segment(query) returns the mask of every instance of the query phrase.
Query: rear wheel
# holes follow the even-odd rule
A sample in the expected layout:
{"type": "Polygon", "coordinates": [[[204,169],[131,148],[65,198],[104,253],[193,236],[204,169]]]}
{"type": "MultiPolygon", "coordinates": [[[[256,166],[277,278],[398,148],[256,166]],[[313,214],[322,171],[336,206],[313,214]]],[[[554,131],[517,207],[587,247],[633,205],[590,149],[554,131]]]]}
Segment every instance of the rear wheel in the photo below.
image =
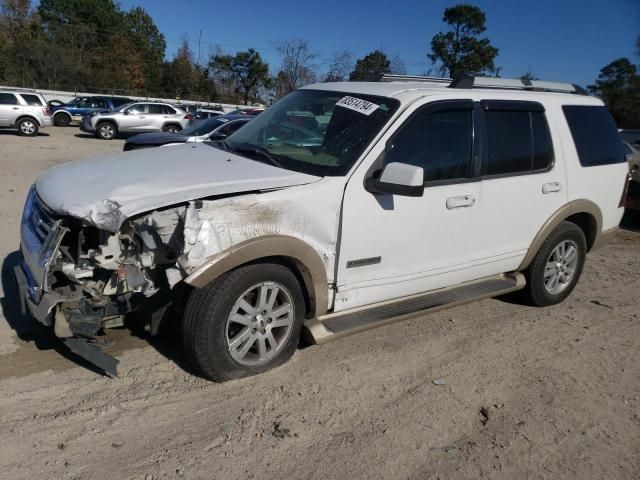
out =
{"type": "Polygon", "coordinates": [[[537,306],[546,306],[558,304],[568,297],[577,283],[582,272],[586,255],[586,240],[583,231],[575,224],[568,222],[562,222],[549,236],[544,242],[530,266],[525,273],[527,284],[523,292],[528,303],[537,306]]]}
{"type": "Polygon", "coordinates": [[[68,114],[64,113],[60,113],[54,116],[54,125],[57,126],[64,127],[68,126],[71,122],[71,118],[68,114]]]}
{"type": "Polygon", "coordinates": [[[193,292],[186,307],[183,324],[183,337],[185,352],[193,365],[202,376],[213,380],[229,380],[261,373],[284,363],[292,356],[297,347],[304,317],[304,298],[299,284],[294,274],[284,266],[276,264],[256,264],[238,268],[222,276],[206,287],[193,292]]]}
{"type": "Polygon", "coordinates": [[[181,125],[173,124],[168,124],[170,125],[165,125],[162,130],[165,132],[176,133],[182,130],[183,129],[179,126],[181,125]]]}
{"type": "Polygon", "coordinates": [[[113,123],[109,122],[102,122],[97,125],[96,132],[96,136],[101,139],[105,140],[109,140],[113,139],[117,135],[117,131],[116,127],[113,123]]]}
{"type": "Polygon", "coordinates": [[[18,121],[16,125],[18,130],[19,135],[32,137],[37,135],[39,130],[39,126],[37,121],[31,118],[23,118],[18,121]]]}

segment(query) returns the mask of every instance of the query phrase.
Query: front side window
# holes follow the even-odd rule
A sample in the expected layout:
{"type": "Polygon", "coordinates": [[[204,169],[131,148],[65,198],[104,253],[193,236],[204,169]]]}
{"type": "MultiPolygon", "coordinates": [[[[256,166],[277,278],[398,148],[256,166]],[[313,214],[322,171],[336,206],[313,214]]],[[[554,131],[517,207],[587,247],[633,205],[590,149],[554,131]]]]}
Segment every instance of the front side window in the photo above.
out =
{"type": "Polygon", "coordinates": [[[91,99],[87,97],[81,97],[79,98],[78,98],[75,104],[76,107],[81,108],[87,108],[91,106],[91,99]]]}
{"type": "Polygon", "coordinates": [[[105,108],[107,107],[106,100],[102,98],[96,97],[94,97],[91,104],[92,108],[105,108]]]}
{"type": "Polygon", "coordinates": [[[528,110],[521,106],[514,110],[490,109],[485,113],[488,156],[483,168],[483,174],[489,176],[494,175],[517,174],[545,170],[551,167],[553,160],[553,147],[544,111],[534,110],[528,110]]]}
{"type": "Polygon", "coordinates": [[[623,144],[614,121],[610,114],[604,106],[590,106],[566,105],[562,107],[570,129],[581,165],[586,167],[622,163],[626,162],[623,144]]]}
{"type": "Polygon", "coordinates": [[[18,105],[18,101],[15,95],[11,93],[0,93],[0,105],[18,105]]]}
{"type": "Polygon", "coordinates": [[[22,99],[26,102],[27,105],[34,106],[42,106],[43,104],[40,99],[37,95],[27,94],[21,94],[22,99]]]}
{"type": "Polygon", "coordinates": [[[279,165],[285,168],[315,175],[345,175],[382,127],[388,122],[400,104],[397,100],[391,98],[340,92],[302,89],[293,92],[256,117],[229,137],[224,145],[232,151],[256,160],[279,165]]]}
{"type": "Polygon", "coordinates": [[[427,108],[411,117],[401,128],[398,133],[387,146],[386,163],[396,162],[409,164],[424,168],[424,182],[444,181],[469,178],[472,174],[473,126],[473,116],[472,109],[446,110],[431,111],[427,108]]]}
{"type": "Polygon", "coordinates": [[[141,114],[146,113],[145,106],[144,104],[134,104],[124,109],[125,113],[130,114],[141,114]]]}

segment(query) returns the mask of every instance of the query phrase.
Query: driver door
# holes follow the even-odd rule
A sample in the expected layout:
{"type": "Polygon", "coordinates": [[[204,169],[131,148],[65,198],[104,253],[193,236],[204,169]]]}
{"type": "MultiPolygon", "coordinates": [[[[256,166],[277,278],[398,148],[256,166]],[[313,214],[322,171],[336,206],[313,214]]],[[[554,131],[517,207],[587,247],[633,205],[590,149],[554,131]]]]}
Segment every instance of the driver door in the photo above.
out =
{"type": "Polygon", "coordinates": [[[474,134],[474,104],[470,99],[424,103],[403,114],[398,121],[401,125],[374,147],[367,159],[378,159],[374,162],[365,160],[351,178],[345,190],[337,275],[337,289],[334,312],[448,286],[477,278],[483,274],[474,264],[474,232],[480,227],[480,182],[477,173],[477,138],[474,134]],[[364,189],[365,178],[392,162],[406,163],[424,168],[424,195],[419,197],[371,193],[364,189]]]}
{"type": "Polygon", "coordinates": [[[120,120],[120,129],[130,131],[139,131],[144,129],[148,122],[147,117],[146,104],[134,104],[126,108],[125,113],[120,120]]]}

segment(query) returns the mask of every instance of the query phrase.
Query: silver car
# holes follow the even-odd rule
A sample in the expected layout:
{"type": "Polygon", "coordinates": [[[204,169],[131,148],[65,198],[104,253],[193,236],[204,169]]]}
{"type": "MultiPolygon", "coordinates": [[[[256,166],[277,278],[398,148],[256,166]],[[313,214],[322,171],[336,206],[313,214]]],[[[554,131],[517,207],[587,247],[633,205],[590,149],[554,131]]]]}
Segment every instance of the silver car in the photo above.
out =
{"type": "Polygon", "coordinates": [[[110,140],[122,133],[171,132],[178,132],[187,126],[192,121],[192,116],[182,109],[166,103],[152,102],[133,102],[122,106],[115,111],[111,112],[92,113],[84,117],[80,125],[81,130],[94,134],[101,139],[110,140]]]}
{"type": "Polygon", "coordinates": [[[5,127],[16,129],[19,135],[26,136],[36,136],[40,129],[52,125],[51,111],[49,109],[45,99],[40,94],[30,90],[14,89],[0,89],[0,128],[5,127]]]}

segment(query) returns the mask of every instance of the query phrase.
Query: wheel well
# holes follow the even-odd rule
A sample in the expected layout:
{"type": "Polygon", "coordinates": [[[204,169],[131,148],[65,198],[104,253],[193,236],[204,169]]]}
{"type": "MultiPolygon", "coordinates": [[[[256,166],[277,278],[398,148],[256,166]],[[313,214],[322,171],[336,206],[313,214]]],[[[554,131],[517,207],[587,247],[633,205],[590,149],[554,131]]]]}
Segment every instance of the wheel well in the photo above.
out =
{"type": "Polygon", "coordinates": [[[117,129],[118,127],[115,121],[111,119],[103,119],[105,120],[100,120],[96,123],[96,127],[104,123],[108,123],[112,125],[117,129]]]}
{"type": "Polygon", "coordinates": [[[66,115],[70,118],[72,118],[72,116],[69,112],[62,110],[52,113],[54,117],[62,114],[66,115]]]}
{"type": "Polygon", "coordinates": [[[595,218],[591,215],[587,213],[581,212],[583,213],[577,213],[567,217],[564,221],[570,222],[575,224],[582,230],[585,236],[587,243],[587,251],[591,250],[595,242],[597,235],[597,223],[595,218]]]}
{"type": "Polygon", "coordinates": [[[20,122],[21,120],[25,119],[29,119],[36,122],[40,127],[41,125],[38,119],[30,115],[22,115],[16,119],[16,124],[20,122]]]}
{"type": "Polygon", "coordinates": [[[164,124],[162,128],[166,128],[170,126],[175,126],[182,130],[182,127],[180,123],[178,122],[168,122],[164,124]]]}

